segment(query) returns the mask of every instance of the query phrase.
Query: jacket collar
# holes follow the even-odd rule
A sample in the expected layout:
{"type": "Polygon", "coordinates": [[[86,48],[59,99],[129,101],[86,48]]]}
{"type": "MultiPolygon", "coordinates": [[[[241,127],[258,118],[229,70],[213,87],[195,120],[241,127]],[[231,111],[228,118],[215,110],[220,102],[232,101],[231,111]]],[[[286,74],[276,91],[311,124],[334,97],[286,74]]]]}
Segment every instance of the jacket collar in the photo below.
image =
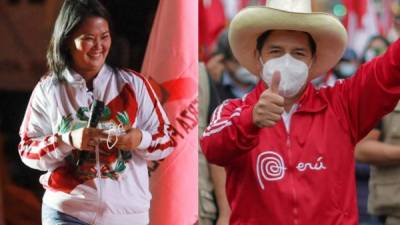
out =
{"type": "MultiPolygon", "coordinates": [[[[86,87],[86,82],[84,78],[78,73],[74,70],[72,68],[68,67],[64,72],[63,74],[66,81],[70,84],[74,86],[77,85],[77,86],[86,87]]],[[[101,86],[104,82],[110,75],[111,72],[112,74],[112,70],[108,65],[104,64],[101,68],[99,72],[96,76],[93,81],[93,86],[96,87],[101,86]]]]}
{"type": "Polygon", "coordinates": [[[320,91],[315,88],[311,82],[310,81],[307,85],[306,89],[301,97],[299,101],[299,106],[297,112],[314,113],[320,112],[326,108],[328,104],[326,99],[322,97],[320,91]]]}

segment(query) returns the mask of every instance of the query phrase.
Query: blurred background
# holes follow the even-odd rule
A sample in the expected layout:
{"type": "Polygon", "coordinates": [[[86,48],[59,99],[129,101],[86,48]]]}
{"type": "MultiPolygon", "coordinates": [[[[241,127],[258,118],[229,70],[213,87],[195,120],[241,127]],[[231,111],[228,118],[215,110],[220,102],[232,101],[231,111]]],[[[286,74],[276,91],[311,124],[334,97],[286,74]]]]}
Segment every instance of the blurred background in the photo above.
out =
{"type": "MultiPolygon", "coordinates": [[[[353,48],[360,55],[370,36],[375,35],[381,35],[393,42],[398,36],[394,30],[399,27],[399,22],[395,23],[395,17],[400,15],[399,0],[312,0],[313,11],[320,11],[332,14],[342,21],[349,33],[349,47],[353,48]]],[[[208,58],[213,51],[214,46],[218,36],[223,29],[229,27],[229,22],[236,13],[242,8],[253,5],[261,5],[265,4],[266,0],[200,0],[200,53],[204,60],[208,58]]]]}
{"type": "MultiPolygon", "coordinates": [[[[26,167],[20,160],[17,149],[19,141],[18,131],[33,87],[47,71],[46,60],[46,51],[55,21],[63,0],[0,0],[0,124],[0,182],[0,225],[18,225],[41,224],[40,217],[41,198],[44,190],[39,184],[38,178],[42,173],[26,167]]],[[[104,4],[109,11],[113,20],[113,45],[108,59],[120,66],[127,67],[140,71],[153,20],[158,4],[158,0],[133,1],[129,0],[108,1],[104,0],[104,4]]]]}

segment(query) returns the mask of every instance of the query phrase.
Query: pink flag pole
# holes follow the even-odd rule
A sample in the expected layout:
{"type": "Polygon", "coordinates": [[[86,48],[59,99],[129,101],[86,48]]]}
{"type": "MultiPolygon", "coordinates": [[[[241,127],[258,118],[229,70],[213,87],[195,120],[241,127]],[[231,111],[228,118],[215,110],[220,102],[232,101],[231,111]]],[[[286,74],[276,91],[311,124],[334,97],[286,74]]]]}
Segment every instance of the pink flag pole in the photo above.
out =
{"type": "Polygon", "coordinates": [[[194,225],[198,220],[198,199],[197,188],[198,166],[197,154],[198,140],[198,102],[197,98],[198,70],[198,2],[193,0],[160,0],[146,52],[142,70],[142,74],[150,79],[153,86],[165,109],[173,127],[173,137],[177,144],[172,154],[163,161],[150,163],[150,188],[153,195],[150,212],[150,225],[194,225]]]}

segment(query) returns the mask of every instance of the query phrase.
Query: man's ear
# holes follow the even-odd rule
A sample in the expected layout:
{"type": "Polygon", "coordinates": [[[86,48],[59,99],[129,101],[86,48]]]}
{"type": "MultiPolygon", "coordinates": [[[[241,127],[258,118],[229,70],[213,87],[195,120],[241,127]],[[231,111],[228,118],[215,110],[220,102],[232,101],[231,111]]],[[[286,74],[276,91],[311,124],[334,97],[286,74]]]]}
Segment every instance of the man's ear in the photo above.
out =
{"type": "Polygon", "coordinates": [[[309,69],[311,69],[311,67],[315,64],[316,58],[315,54],[312,58],[311,63],[309,66],[309,69]]]}
{"type": "Polygon", "coordinates": [[[261,71],[263,66],[263,62],[262,61],[260,52],[257,50],[255,50],[255,55],[258,62],[257,65],[257,71],[261,71]]]}

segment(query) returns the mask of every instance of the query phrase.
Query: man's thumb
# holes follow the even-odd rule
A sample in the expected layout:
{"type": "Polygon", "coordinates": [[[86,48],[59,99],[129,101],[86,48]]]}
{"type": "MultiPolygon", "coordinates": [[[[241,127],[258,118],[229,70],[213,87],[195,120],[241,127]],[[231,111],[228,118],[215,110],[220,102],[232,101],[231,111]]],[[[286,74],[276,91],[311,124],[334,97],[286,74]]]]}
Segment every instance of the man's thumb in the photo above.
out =
{"type": "Polygon", "coordinates": [[[277,94],[279,93],[279,86],[281,79],[281,75],[279,71],[275,71],[273,74],[270,88],[271,92],[277,94]]]}

